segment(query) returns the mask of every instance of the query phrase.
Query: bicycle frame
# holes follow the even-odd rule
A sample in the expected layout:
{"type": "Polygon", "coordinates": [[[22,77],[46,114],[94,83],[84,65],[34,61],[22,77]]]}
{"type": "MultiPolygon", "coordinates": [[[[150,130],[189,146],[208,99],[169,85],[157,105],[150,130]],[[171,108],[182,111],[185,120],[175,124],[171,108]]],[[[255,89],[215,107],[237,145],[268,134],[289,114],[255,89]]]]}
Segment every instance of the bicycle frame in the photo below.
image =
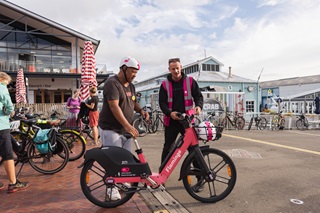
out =
{"type": "MultiPolygon", "coordinates": [[[[194,127],[190,126],[186,130],[185,134],[180,136],[180,138],[176,141],[175,145],[160,168],[160,173],[152,173],[142,150],[139,146],[138,142],[135,138],[134,141],[139,162],[135,163],[130,162],[126,165],[118,165],[117,164],[109,161],[115,160],[109,156],[112,152],[114,156],[121,156],[122,162],[129,158],[132,154],[127,150],[117,147],[107,147],[104,149],[95,148],[87,151],[84,164],[91,159],[96,159],[103,168],[107,167],[107,170],[115,174],[105,178],[106,183],[113,184],[128,182],[140,182],[152,187],[152,188],[163,187],[162,184],[165,183],[175,168],[182,158],[182,157],[189,147],[193,148],[187,157],[193,155],[198,155],[200,160],[199,165],[206,173],[209,180],[213,180],[213,175],[207,165],[204,161],[201,149],[207,148],[209,146],[205,146],[200,148],[198,138],[196,133],[194,127]],[[101,151],[109,152],[106,154],[102,154],[101,151]],[[138,171],[138,175],[134,173],[138,171]]],[[[182,165],[180,175],[180,180],[184,175],[183,166],[182,165]]]]}

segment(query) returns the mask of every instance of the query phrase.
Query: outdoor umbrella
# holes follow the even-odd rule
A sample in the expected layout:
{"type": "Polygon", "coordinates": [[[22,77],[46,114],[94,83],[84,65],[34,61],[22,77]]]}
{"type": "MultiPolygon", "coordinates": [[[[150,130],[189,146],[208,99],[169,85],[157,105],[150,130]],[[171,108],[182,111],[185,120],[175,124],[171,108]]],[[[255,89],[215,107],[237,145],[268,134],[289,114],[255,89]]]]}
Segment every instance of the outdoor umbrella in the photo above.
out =
{"type": "Polygon", "coordinates": [[[93,86],[97,86],[96,75],[96,69],[95,56],[93,50],[93,46],[91,41],[86,41],[84,45],[84,49],[82,59],[81,79],[80,94],[80,96],[82,100],[86,100],[89,96],[89,89],[93,86]]]}
{"type": "Polygon", "coordinates": [[[24,77],[23,69],[19,69],[17,74],[16,83],[16,103],[22,103],[26,104],[27,103],[26,96],[26,89],[24,77]]]}

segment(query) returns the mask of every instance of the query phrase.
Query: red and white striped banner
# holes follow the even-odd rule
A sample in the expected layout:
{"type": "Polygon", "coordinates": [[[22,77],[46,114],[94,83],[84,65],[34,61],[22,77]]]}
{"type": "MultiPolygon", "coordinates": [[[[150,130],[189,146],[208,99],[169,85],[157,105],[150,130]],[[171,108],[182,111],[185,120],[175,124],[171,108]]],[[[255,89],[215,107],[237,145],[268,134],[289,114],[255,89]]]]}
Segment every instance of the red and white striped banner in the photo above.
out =
{"type": "Polygon", "coordinates": [[[80,94],[80,98],[83,100],[87,99],[89,96],[89,89],[93,86],[97,86],[96,75],[96,68],[95,57],[93,49],[93,46],[91,41],[86,41],[84,47],[84,49],[82,59],[81,78],[80,94]]]}
{"type": "Polygon", "coordinates": [[[22,103],[26,104],[27,103],[26,96],[26,89],[24,77],[23,69],[19,69],[17,73],[16,84],[16,103],[22,103]]]}

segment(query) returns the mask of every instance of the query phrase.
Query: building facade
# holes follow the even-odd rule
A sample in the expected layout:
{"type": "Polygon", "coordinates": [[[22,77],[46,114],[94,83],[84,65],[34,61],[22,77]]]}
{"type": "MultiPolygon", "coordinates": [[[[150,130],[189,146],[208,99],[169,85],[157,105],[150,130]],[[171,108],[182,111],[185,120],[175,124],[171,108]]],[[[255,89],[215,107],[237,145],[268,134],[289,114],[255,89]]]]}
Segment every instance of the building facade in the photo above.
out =
{"type": "MultiPolygon", "coordinates": [[[[80,87],[81,73],[81,60],[85,41],[91,41],[95,52],[97,51],[100,41],[64,26],[7,1],[0,0],[0,70],[6,72],[12,77],[13,81],[9,89],[13,102],[15,102],[15,81],[18,69],[23,69],[27,88],[27,98],[29,103],[61,103],[66,102],[67,98],[71,96],[73,90],[80,87]]],[[[104,65],[97,65],[97,82],[103,82],[109,75],[104,65]]]]}
{"type": "MultiPolygon", "coordinates": [[[[228,72],[221,72],[223,64],[211,56],[183,66],[183,72],[192,77],[197,81],[204,95],[206,105],[204,110],[211,111],[218,107],[209,104],[214,100],[218,101],[224,111],[236,111],[244,114],[248,114],[258,112],[260,109],[260,95],[258,82],[240,77],[232,74],[231,66],[228,72]]],[[[161,83],[169,73],[169,71],[155,77],[142,81],[135,84],[137,92],[141,93],[140,102],[142,106],[149,104],[155,109],[159,109],[158,102],[158,94],[161,83]]]]}
{"type": "Polygon", "coordinates": [[[316,109],[316,103],[320,96],[320,75],[314,75],[312,76],[298,77],[278,80],[261,82],[260,86],[262,90],[261,91],[261,98],[263,106],[267,105],[269,109],[272,108],[276,111],[278,109],[277,100],[281,98],[280,109],[285,112],[291,112],[296,114],[305,113],[310,114],[315,113],[316,109]]]}

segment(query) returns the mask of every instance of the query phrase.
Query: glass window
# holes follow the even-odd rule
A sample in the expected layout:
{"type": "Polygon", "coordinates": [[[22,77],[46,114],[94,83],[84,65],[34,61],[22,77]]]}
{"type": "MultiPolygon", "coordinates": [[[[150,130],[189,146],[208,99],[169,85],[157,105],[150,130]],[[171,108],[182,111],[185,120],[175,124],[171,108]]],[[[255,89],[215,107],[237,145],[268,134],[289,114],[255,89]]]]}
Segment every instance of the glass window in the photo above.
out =
{"type": "Polygon", "coordinates": [[[202,71],[207,71],[207,69],[206,64],[202,64],[202,71]]]}
{"type": "Polygon", "coordinates": [[[256,101],[246,101],[246,112],[254,112],[254,102],[256,101]]]}

